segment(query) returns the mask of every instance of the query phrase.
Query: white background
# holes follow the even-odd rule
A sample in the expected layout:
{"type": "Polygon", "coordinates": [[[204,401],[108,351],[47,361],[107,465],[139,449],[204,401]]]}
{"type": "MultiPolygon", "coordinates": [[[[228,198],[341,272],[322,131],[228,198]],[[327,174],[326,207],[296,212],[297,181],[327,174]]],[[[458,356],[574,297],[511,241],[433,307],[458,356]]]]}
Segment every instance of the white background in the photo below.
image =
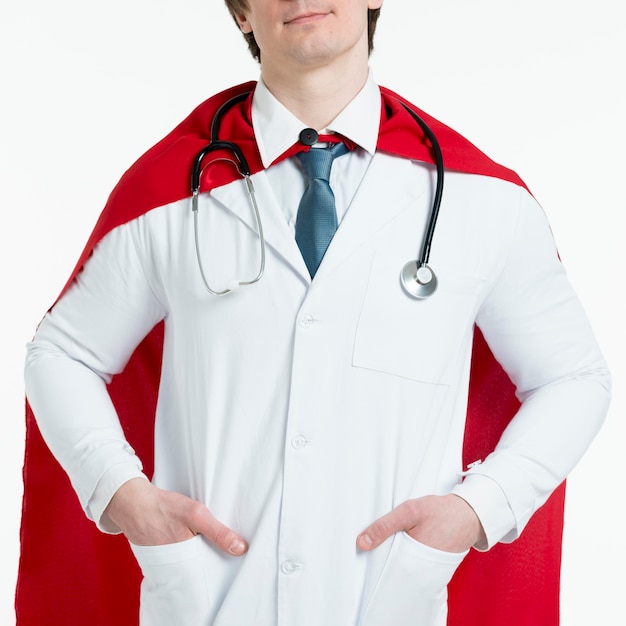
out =
{"type": "MultiPolygon", "coordinates": [[[[624,331],[624,180],[626,167],[625,94],[626,33],[617,0],[443,0],[436,2],[385,0],[371,64],[378,80],[461,132],[491,156],[518,171],[547,211],[564,263],[590,317],[615,377],[614,399],[606,425],[569,481],[564,548],[562,607],[562,626],[623,625],[626,546],[623,522],[625,336],[624,331]]],[[[257,77],[258,71],[220,0],[110,0],[104,4],[72,0],[3,0],[0,9],[0,197],[3,225],[0,231],[0,275],[3,288],[0,325],[2,354],[0,462],[2,466],[0,549],[0,626],[14,625],[13,594],[17,564],[23,442],[23,399],[22,366],[25,344],[66,280],[113,185],[128,166],[205,98],[232,84],[257,77]]]]}

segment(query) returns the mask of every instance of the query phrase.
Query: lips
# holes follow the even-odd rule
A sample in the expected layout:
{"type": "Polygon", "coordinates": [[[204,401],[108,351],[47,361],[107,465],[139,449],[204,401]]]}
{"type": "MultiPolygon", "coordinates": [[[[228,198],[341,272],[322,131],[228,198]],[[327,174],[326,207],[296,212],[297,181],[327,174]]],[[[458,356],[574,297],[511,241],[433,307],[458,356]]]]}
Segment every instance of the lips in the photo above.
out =
{"type": "Polygon", "coordinates": [[[298,15],[289,19],[284,22],[286,25],[297,24],[302,24],[316,21],[322,19],[329,14],[325,12],[310,12],[298,15]]]}

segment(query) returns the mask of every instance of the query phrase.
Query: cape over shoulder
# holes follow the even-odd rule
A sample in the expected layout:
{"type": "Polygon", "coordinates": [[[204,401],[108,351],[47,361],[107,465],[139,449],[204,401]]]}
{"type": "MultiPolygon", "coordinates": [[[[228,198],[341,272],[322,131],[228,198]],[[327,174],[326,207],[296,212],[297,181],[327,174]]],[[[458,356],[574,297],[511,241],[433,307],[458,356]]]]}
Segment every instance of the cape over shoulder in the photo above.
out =
{"type": "MultiPolygon", "coordinates": [[[[103,209],[80,257],[61,294],[67,289],[95,246],[109,231],[142,215],[153,209],[182,199],[190,195],[190,186],[192,162],[196,154],[210,142],[211,120],[220,107],[232,98],[246,92],[252,93],[256,82],[250,81],[218,93],[199,105],[179,124],[161,140],[136,160],[122,176],[112,191],[103,209]]],[[[229,111],[223,123],[224,135],[242,147],[254,171],[262,168],[252,129],[250,111],[251,101],[249,100],[229,111]]],[[[210,182],[212,188],[228,183],[238,175],[233,167],[219,165],[211,169],[211,176],[218,176],[210,182]]]]}
{"type": "MultiPolygon", "coordinates": [[[[85,516],[67,478],[45,445],[27,402],[26,407],[26,442],[20,560],[16,592],[17,626],[39,626],[91,624],[95,626],[137,626],[141,574],[124,537],[101,534],[85,516]]],[[[526,626],[530,624],[559,625],[559,586],[564,494],[563,484],[528,524],[521,537],[510,545],[499,544],[485,554],[472,551],[460,566],[450,584],[448,626],[526,626]]],[[[67,284],[71,283],[98,241],[111,230],[155,208],[189,196],[191,164],[196,154],[210,141],[210,123],[217,109],[231,98],[254,89],[254,81],[227,89],[201,104],[171,132],[135,162],[122,177],[112,193],[67,284]]],[[[433,159],[428,141],[401,103],[409,104],[431,127],[441,145],[445,167],[450,170],[495,177],[524,186],[518,175],[490,159],[463,137],[386,88],[382,88],[381,127],[377,149],[406,158],[432,163],[433,159]]],[[[123,373],[115,377],[108,388],[129,442],[143,462],[146,475],[152,475],[154,416],[159,383],[163,329],[159,323],[137,348],[123,373]]],[[[475,333],[463,456],[466,464],[489,454],[518,407],[513,387],[477,329],[475,333]]],[[[262,168],[251,123],[251,97],[226,112],[221,125],[221,136],[237,143],[243,151],[254,174],[262,168]]],[[[227,165],[211,168],[210,179],[202,179],[202,190],[226,184],[238,176],[235,168],[227,165]]]]}
{"type": "Polygon", "coordinates": [[[495,162],[459,133],[423,111],[401,96],[385,87],[380,87],[383,103],[381,127],[377,149],[412,159],[433,162],[428,141],[402,105],[406,105],[418,114],[431,128],[441,147],[445,169],[467,173],[499,178],[527,188],[521,178],[512,170],[495,162]]]}

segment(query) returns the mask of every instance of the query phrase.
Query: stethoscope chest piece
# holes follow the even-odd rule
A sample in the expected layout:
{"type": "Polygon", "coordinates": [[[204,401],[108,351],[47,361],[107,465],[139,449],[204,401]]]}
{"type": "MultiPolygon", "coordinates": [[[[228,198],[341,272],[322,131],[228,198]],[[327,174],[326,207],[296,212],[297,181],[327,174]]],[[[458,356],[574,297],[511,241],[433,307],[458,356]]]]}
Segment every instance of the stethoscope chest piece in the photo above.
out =
{"type": "Polygon", "coordinates": [[[401,282],[404,289],[408,295],[418,299],[425,299],[429,297],[436,291],[438,284],[437,277],[429,266],[418,261],[409,261],[404,266],[401,273],[401,282]]]}

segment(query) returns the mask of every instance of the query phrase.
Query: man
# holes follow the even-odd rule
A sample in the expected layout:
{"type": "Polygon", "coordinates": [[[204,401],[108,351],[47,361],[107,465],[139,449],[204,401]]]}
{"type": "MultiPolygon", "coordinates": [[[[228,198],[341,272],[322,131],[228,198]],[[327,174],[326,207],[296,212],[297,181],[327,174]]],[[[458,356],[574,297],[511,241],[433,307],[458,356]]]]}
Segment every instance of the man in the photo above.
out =
{"type": "MultiPolygon", "coordinates": [[[[252,94],[224,115],[221,139],[243,138],[267,241],[263,279],[219,298],[207,292],[204,282],[222,291],[256,273],[261,243],[242,182],[229,170],[207,170],[194,225],[186,184],[196,150],[182,145],[196,133],[189,125],[153,149],[120,183],[78,273],[41,325],[27,357],[27,393],[45,439],[70,476],[85,511],[104,532],[125,534],[144,573],[140,613],[144,624],[445,624],[447,584],[472,545],[480,550],[515,539],[582,454],[600,425],[608,402],[608,373],[579,305],[566,280],[540,209],[514,174],[494,164],[445,127],[434,123],[446,166],[444,197],[431,256],[440,284],[430,299],[412,300],[397,279],[403,264],[415,255],[430,213],[435,175],[428,141],[393,93],[379,90],[368,71],[368,54],[381,1],[298,2],[253,0],[226,3],[261,64],[261,80],[252,94]],[[493,453],[465,468],[462,461],[470,356],[475,323],[514,382],[522,405],[493,453]],[[135,349],[164,319],[163,357],[156,417],[152,482],[145,480],[140,461],[128,444],[133,428],[122,429],[105,384],[123,370],[135,349]],[[330,179],[339,226],[318,267],[309,266],[298,204],[314,178],[300,153],[323,149],[338,139],[351,150],[332,162],[330,179]],[[177,171],[157,164],[164,154],[183,150],[177,171]]],[[[213,115],[193,117],[209,127],[213,115]]]]}

